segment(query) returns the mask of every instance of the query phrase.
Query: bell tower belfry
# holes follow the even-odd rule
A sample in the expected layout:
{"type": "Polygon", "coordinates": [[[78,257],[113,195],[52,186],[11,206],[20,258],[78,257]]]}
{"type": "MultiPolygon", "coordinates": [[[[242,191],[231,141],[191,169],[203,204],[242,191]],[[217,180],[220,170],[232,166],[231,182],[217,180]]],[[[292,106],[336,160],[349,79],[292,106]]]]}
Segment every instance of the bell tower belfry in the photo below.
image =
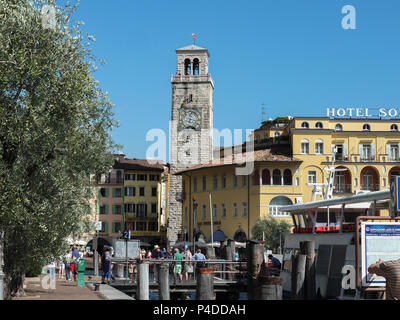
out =
{"type": "Polygon", "coordinates": [[[177,73],[171,77],[172,89],[172,103],[170,137],[170,190],[168,200],[168,243],[172,244],[179,240],[177,235],[182,234],[182,204],[185,194],[182,188],[182,177],[174,175],[177,171],[196,165],[212,161],[213,147],[213,99],[214,83],[208,71],[208,64],[209,54],[208,50],[194,44],[176,50],[177,58],[177,73]]]}

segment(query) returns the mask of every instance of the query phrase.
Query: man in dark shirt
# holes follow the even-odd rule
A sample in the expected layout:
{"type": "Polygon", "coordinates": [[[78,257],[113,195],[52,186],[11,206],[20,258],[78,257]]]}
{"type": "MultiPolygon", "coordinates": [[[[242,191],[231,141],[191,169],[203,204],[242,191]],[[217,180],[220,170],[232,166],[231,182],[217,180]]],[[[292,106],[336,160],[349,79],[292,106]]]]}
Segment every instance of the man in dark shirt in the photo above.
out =
{"type": "Polygon", "coordinates": [[[271,273],[278,276],[280,275],[281,263],[278,258],[273,257],[273,255],[271,254],[267,256],[271,262],[272,266],[270,269],[271,269],[271,273]]]}

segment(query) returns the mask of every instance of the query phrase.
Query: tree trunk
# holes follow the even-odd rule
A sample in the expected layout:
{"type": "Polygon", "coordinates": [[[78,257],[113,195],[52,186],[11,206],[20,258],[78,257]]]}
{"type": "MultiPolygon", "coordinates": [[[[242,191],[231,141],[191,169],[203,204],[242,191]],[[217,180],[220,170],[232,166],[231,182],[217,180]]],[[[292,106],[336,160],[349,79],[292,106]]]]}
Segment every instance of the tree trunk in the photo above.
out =
{"type": "Polygon", "coordinates": [[[23,272],[19,271],[15,271],[11,273],[6,273],[5,280],[5,299],[9,300],[12,296],[13,297],[25,296],[25,292],[23,288],[24,281],[25,279],[25,275],[23,272]]]}

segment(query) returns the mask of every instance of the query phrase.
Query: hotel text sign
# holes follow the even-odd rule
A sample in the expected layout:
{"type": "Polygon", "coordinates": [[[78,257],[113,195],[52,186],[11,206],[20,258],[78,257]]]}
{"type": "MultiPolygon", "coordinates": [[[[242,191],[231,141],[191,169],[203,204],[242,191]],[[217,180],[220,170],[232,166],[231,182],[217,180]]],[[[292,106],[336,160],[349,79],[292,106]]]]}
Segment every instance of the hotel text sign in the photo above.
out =
{"type": "Polygon", "coordinates": [[[388,108],[344,108],[346,107],[340,108],[326,108],[326,115],[329,117],[365,118],[400,118],[400,108],[394,108],[396,107],[388,108]]]}

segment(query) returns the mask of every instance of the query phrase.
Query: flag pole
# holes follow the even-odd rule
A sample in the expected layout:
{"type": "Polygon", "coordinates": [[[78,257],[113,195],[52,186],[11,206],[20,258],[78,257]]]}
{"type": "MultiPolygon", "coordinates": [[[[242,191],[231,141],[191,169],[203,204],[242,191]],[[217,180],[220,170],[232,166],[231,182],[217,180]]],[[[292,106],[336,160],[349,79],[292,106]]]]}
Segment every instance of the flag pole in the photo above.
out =
{"type": "Polygon", "coordinates": [[[213,220],[212,203],[212,198],[211,193],[209,193],[210,207],[210,222],[211,238],[211,243],[214,243],[213,238],[213,220]]]}

